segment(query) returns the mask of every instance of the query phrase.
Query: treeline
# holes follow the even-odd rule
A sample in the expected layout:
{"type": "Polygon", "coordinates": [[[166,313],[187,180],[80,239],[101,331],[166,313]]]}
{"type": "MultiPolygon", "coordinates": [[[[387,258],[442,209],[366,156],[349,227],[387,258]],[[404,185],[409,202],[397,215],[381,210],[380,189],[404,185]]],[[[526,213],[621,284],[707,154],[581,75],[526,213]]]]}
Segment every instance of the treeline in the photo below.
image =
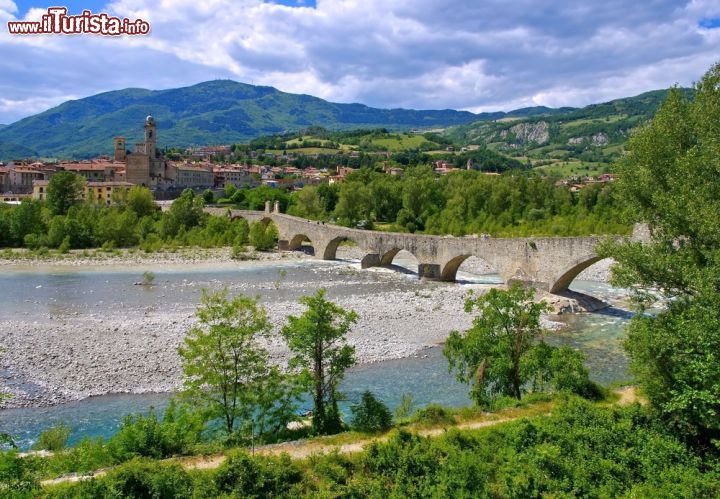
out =
{"type": "Polygon", "coordinates": [[[626,233],[630,228],[620,221],[620,214],[612,185],[591,184],[586,186],[577,193],[573,193],[565,186],[555,186],[551,180],[532,175],[513,175],[491,176],[472,171],[459,171],[438,178],[429,167],[408,168],[402,177],[388,175],[365,169],[349,174],[344,183],[327,186],[307,186],[291,196],[290,213],[312,219],[335,220],[342,225],[371,227],[378,222],[391,224],[393,230],[439,234],[450,234],[458,236],[487,233],[496,236],[521,236],[540,235],[559,236],[626,233]]]}
{"type": "MultiPolygon", "coordinates": [[[[231,246],[238,247],[250,244],[259,249],[270,249],[278,239],[273,226],[251,228],[244,219],[233,220],[225,216],[212,216],[203,212],[203,199],[189,190],[184,191],[172,204],[167,212],[161,212],[149,190],[139,186],[113,193],[113,206],[99,205],[82,197],[82,178],[72,173],[57,173],[50,182],[46,201],[25,200],[17,206],[0,204],[0,247],[23,247],[34,250],[57,247],[62,253],[71,249],[137,247],[147,251],[157,251],[164,247],[192,246],[205,247],[231,246]]],[[[258,204],[250,193],[247,200],[255,208],[258,204]]]]}

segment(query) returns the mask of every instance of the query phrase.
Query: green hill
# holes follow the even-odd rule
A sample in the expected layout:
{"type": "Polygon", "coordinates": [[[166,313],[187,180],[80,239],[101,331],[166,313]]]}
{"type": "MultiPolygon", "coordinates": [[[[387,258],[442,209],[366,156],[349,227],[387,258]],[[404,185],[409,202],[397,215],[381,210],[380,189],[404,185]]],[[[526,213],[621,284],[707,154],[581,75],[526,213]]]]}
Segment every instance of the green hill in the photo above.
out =
{"type": "MultiPolygon", "coordinates": [[[[668,90],[656,90],[636,96],[588,106],[580,109],[565,108],[540,116],[535,116],[526,111],[523,116],[516,117],[511,113],[499,120],[478,122],[448,128],[443,132],[444,136],[461,145],[482,145],[524,159],[529,159],[534,165],[564,176],[573,173],[604,170],[622,152],[624,143],[633,129],[647,122],[655,113],[667,95],[668,90]]],[[[683,89],[691,98],[692,89],[683,89]]]]}
{"type": "Polygon", "coordinates": [[[157,91],[141,89],[128,89],[108,92],[65,103],[39,114],[23,119],[0,130],[0,159],[16,159],[18,151],[27,151],[36,156],[87,157],[112,152],[112,138],[119,135],[126,136],[129,145],[141,140],[143,120],[151,113],[157,119],[159,145],[168,147],[242,142],[260,136],[302,129],[314,125],[335,129],[347,129],[361,127],[385,127],[396,130],[456,125],[478,120],[502,117],[504,113],[473,114],[465,111],[443,110],[420,111],[400,109],[378,109],[359,104],[336,104],[311,96],[285,93],[271,87],[254,86],[227,80],[217,80],[182,88],[157,91]]]}

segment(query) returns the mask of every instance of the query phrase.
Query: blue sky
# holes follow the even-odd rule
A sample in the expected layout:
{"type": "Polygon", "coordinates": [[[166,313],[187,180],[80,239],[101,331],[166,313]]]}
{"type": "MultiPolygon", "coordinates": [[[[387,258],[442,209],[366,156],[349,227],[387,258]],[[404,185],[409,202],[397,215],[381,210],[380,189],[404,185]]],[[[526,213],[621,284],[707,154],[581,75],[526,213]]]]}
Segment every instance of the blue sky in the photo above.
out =
{"type": "Polygon", "coordinates": [[[161,89],[188,85],[219,77],[272,86],[284,91],[311,94],[336,102],[360,102],[372,106],[435,109],[451,108],[478,111],[505,110],[534,105],[581,106],[678,84],[689,85],[720,59],[720,2],[716,0],[647,0],[642,2],[561,0],[215,0],[131,0],[48,2],[33,0],[0,0],[0,123],[9,123],[66,101],[114,89],[133,87],[161,89]],[[7,20],[36,19],[48,5],[66,5],[72,13],[87,9],[125,17],[149,20],[152,33],[145,37],[39,36],[21,38],[7,34],[7,20]]]}

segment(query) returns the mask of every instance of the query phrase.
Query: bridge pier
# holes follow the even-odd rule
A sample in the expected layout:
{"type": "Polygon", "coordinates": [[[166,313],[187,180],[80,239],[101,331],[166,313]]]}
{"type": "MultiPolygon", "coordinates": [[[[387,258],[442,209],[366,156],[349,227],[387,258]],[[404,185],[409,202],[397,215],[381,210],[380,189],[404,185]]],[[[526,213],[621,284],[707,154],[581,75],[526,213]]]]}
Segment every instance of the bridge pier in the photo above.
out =
{"type": "Polygon", "coordinates": [[[290,241],[289,241],[285,239],[281,239],[279,240],[278,241],[278,249],[281,251],[288,251],[296,248],[291,248],[291,246],[290,241]]]}
{"type": "Polygon", "coordinates": [[[418,263],[418,275],[420,279],[433,280],[441,280],[441,268],[439,264],[425,263],[418,263]]]}
{"type": "Polygon", "coordinates": [[[364,256],[361,261],[361,268],[364,269],[366,268],[380,266],[382,258],[380,254],[375,253],[371,253],[364,256]]]}

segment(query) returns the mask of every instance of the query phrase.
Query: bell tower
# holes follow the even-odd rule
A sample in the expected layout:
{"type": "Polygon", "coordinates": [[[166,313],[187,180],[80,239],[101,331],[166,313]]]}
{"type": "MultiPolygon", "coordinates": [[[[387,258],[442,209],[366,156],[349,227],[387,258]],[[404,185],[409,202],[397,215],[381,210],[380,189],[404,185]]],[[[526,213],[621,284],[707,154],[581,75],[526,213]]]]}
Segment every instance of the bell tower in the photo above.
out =
{"type": "Polygon", "coordinates": [[[126,162],[126,143],[124,137],[114,137],[114,160],[118,162],[126,162]]]}
{"type": "Polygon", "coordinates": [[[146,119],[144,127],[145,133],[145,154],[149,156],[150,159],[154,159],[156,156],[156,124],[153,116],[149,115],[146,119]]]}

